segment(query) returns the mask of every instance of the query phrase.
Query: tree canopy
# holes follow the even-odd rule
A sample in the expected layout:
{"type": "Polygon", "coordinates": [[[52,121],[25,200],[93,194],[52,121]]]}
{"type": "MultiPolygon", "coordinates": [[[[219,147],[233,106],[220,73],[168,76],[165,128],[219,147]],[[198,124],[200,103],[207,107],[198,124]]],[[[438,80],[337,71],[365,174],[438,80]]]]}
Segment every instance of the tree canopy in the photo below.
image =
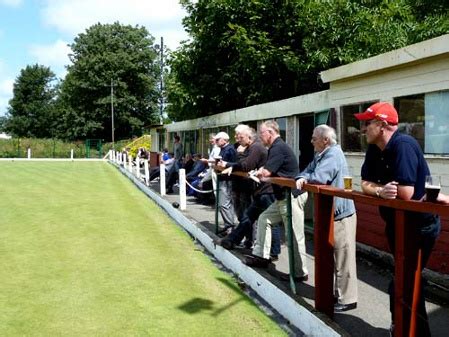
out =
{"type": "Polygon", "coordinates": [[[426,1],[399,0],[395,1],[379,0],[225,0],[180,0],[188,14],[183,23],[192,38],[172,54],[170,62],[172,73],[168,80],[169,116],[174,120],[188,119],[312,92],[325,88],[318,77],[320,71],[368,57],[449,32],[448,10],[444,0],[426,1]]]}
{"type": "Polygon", "coordinates": [[[15,136],[22,137],[51,138],[55,133],[55,115],[56,81],[55,74],[47,67],[36,64],[22,69],[13,86],[13,97],[9,102],[9,106],[7,114],[7,118],[3,126],[4,130],[15,136]]]}
{"type": "Polygon", "coordinates": [[[128,137],[141,134],[143,126],[150,124],[158,119],[157,105],[159,94],[156,87],[156,83],[160,71],[157,60],[157,53],[153,46],[154,39],[144,27],[125,26],[118,23],[112,24],[96,24],[77,36],[71,45],[72,53],[70,57],[72,65],[68,66],[68,72],[61,86],[60,100],[58,108],[64,111],[61,122],[63,126],[62,136],[69,139],[92,138],[111,139],[112,121],[111,90],[113,86],[114,120],[116,139],[128,137]]]}

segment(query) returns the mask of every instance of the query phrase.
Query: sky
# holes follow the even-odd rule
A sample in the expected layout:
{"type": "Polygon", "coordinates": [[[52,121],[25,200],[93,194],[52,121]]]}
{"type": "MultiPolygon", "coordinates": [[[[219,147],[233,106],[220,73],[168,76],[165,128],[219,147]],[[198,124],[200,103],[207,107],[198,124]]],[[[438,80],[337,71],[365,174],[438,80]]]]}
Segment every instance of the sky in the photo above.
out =
{"type": "Polygon", "coordinates": [[[160,43],[160,38],[164,37],[164,43],[169,49],[174,50],[179,46],[180,42],[189,38],[182,25],[182,19],[186,14],[178,0],[0,0],[0,116],[6,114],[8,102],[12,97],[13,83],[23,69],[28,65],[36,64],[47,66],[55,73],[58,78],[63,78],[66,72],[65,66],[69,64],[68,56],[70,49],[67,45],[72,43],[75,37],[94,24],[99,23],[104,24],[118,22],[122,24],[144,26],[155,39],[155,43],[160,43]]]}

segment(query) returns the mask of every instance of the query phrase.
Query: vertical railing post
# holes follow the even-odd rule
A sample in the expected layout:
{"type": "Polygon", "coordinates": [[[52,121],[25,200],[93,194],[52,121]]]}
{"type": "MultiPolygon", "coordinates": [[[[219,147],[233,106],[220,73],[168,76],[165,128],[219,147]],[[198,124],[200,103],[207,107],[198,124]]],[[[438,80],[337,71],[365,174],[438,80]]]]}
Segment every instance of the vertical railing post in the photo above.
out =
{"type": "Polygon", "coordinates": [[[286,187],[285,196],[287,204],[287,224],[285,224],[287,227],[287,239],[289,263],[289,275],[290,287],[293,293],[296,294],[295,276],[295,265],[294,242],[294,235],[292,221],[291,189],[286,187]]]}
{"type": "Polygon", "coordinates": [[[334,261],[333,255],[334,245],[334,223],[333,196],[325,195],[319,192],[314,194],[314,204],[315,222],[314,227],[315,271],[315,308],[332,318],[334,313],[333,309],[334,305],[333,295],[334,261]]]}
{"type": "Polygon", "coordinates": [[[132,159],[133,159],[131,155],[129,155],[128,158],[128,170],[131,174],[132,172],[132,159]]]}
{"type": "MultiPolygon", "coordinates": [[[[160,164],[160,194],[161,196],[165,196],[166,194],[166,177],[165,172],[166,174],[165,168],[165,164],[160,164]]],[[[176,165],[175,163],[174,165],[176,165]]]]}
{"type": "Polygon", "coordinates": [[[27,159],[31,159],[31,148],[28,148],[27,151],[27,159]]]}
{"type": "Polygon", "coordinates": [[[71,149],[70,156],[70,157],[73,162],[74,158],[74,151],[75,150],[71,149]]]}
{"type": "Polygon", "coordinates": [[[139,180],[141,175],[140,172],[140,160],[139,156],[136,156],[136,176],[139,180]]]}
{"type": "Polygon", "coordinates": [[[179,169],[179,188],[180,204],[180,208],[181,210],[185,210],[186,208],[186,178],[185,169],[179,169]]]}
{"type": "Polygon", "coordinates": [[[417,312],[421,289],[421,275],[422,253],[418,246],[417,241],[419,234],[417,227],[412,225],[406,226],[407,218],[405,211],[400,210],[396,210],[395,219],[395,249],[394,254],[395,264],[394,287],[394,336],[406,336],[413,337],[417,335],[417,321],[418,317],[417,312]]]}
{"type": "Polygon", "coordinates": [[[215,233],[218,234],[219,232],[219,202],[220,192],[219,194],[220,188],[220,176],[218,173],[216,176],[216,184],[215,203],[215,233]]]}
{"type": "Polygon", "coordinates": [[[149,180],[150,176],[149,169],[148,161],[146,158],[144,161],[144,166],[145,182],[148,187],[149,185],[149,180]]]}

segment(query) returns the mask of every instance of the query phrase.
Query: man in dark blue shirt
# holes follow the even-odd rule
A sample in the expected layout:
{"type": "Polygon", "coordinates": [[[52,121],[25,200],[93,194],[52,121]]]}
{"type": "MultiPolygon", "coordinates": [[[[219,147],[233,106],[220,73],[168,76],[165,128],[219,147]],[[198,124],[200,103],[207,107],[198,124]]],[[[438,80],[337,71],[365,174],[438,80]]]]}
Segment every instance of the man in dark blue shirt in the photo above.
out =
{"type": "MultiPolygon", "coordinates": [[[[234,227],[235,216],[235,212],[233,204],[232,191],[232,184],[231,177],[226,175],[221,175],[219,179],[218,187],[219,191],[219,196],[218,205],[224,224],[224,230],[229,229],[234,227]]],[[[229,143],[229,135],[225,132],[220,132],[214,136],[217,145],[221,148],[220,155],[221,159],[227,162],[236,162],[236,151],[233,145],[229,143]]]]}
{"type": "MultiPolygon", "coordinates": [[[[390,103],[380,102],[371,106],[363,113],[355,114],[356,118],[362,122],[362,131],[364,131],[369,145],[361,171],[363,193],[386,199],[421,200],[425,193],[425,176],[430,174],[429,169],[419,145],[415,139],[410,136],[398,133],[398,113],[390,103]]],[[[441,227],[439,217],[429,213],[407,212],[407,218],[408,224],[414,224],[418,229],[418,237],[419,246],[422,250],[422,268],[425,267],[441,227]]],[[[379,211],[386,224],[386,233],[391,252],[394,252],[395,218],[394,208],[380,207],[379,211]]],[[[422,290],[418,311],[418,316],[417,336],[430,336],[430,332],[423,294],[422,290]]],[[[393,318],[393,284],[391,283],[389,288],[390,296],[390,309],[393,318]]]]}

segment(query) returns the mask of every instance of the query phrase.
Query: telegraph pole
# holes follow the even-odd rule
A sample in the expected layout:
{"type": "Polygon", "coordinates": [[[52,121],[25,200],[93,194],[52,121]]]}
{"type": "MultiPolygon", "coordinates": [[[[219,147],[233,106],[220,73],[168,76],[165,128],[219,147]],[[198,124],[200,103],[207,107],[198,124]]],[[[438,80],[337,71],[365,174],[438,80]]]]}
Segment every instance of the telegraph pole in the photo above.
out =
{"type": "Polygon", "coordinates": [[[164,48],[163,41],[163,37],[161,37],[160,54],[160,73],[161,71],[160,78],[160,116],[161,124],[163,121],[163,106],[164,102],[163,89],[163,71],[164,63],[163,54],[164,56],[163,49],[164,48]]]}
{"type": "Polygon", "coordinates": [[[115,149],[114,136],[115,131],[114,126],[114,101],[113,103],[114,97],[114,88],[113,79],[111,79],[111,118],[112,144],[112,148],[115,149]]]}

